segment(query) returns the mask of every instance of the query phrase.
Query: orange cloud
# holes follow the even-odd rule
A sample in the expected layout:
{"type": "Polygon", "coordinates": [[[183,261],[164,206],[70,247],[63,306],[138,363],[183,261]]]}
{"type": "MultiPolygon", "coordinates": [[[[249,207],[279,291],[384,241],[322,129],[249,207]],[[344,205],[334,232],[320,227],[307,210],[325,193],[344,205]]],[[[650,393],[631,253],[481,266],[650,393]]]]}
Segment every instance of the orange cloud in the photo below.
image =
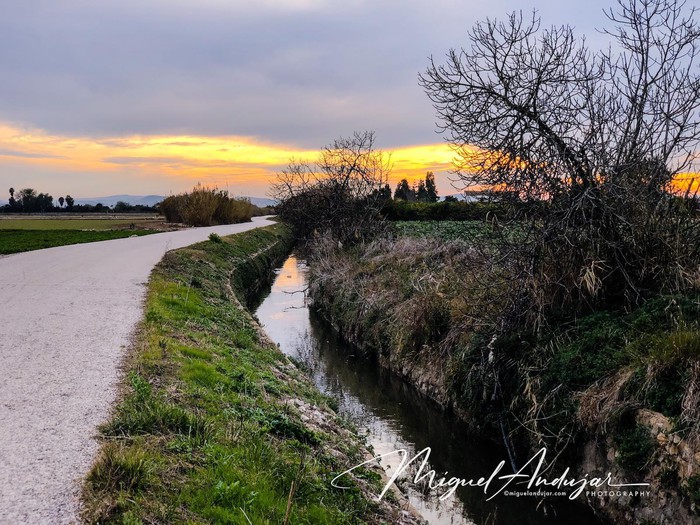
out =
{"type": "Polygon", "coordinates": [[[435,144],[419,145],[402,147],[391,151],[391,161],[392,165],[391,182],[397,182],[403,178],[413,181],[420,178],[424,178],[427,171],[439,172],[452,169],[455,153],[451,147],[445,143],[439,143],[435,144]]]}
{"type": "MultiPolygon", "coordinates": [[[[224,187],[228,185],[259,188],[258,194],[265,192],[273,176],[293,158],[312,161],[317,157],[318,151],[302,149],[287,145],[269,143],[249,137],[224,136],[220,137],[196,136],[140,136],[109,138],[65,137],[37,130],[24,130],[0,123],[0,163],[26,164],[40,167],[48,171],[113,175],[124,174],[138,180],[151,177],[174,179],[179,189],[186,189],[197,182],[224,187]]],[[[447,143],[400,147],[391,152],[393,170],[391,183],[405,177],[412,180],[424,177],[426,171],[443,171],[451,168],[453,153],[447,143]]]]}
{"type": "MultiPolygon", "coordinates": [[[[269,143],[250,137],[224,136],[219,137],[182,135],[176,136],[139,136],[108,138],[68,137],[49,134],[40,130],[26,130],[0,123],[0,176],[5,172],[17,178],[16,167],[24,165],[45,174],[42,181],[33,182],[42,192],[53,174],[75,174],[94,181],[91,192],[107,192],[141,191],[165,193],[186,190],[198,183],[227,188],[238,194],[265,195],[275,174],[293,158],[312,161],[317,157],[318,151],[298,148],[290,145],[269,143]],[[2,171],[2,165],[13,167],[2,171]]],[[[439,174],[452,169],[456,153],[447,143],[439,143],[400,147],[390,151],[392,168],[390,183],[392,187],[404,177],[411,182],[424,178],[426,171],[432,171],[439,174]]],[[[678,193],[700,192],[700,173],[684,173],[677,176],[673,184],[678,193]]],[[[463,152],[467,163],[472,161],[478,166],[484,159],[484,153],[477,149],[466,147],[463,152]]],[[[442,184],[441,193],[450,193],[445,176],[438,176],[438,185],[442,184]]],[[[24,185],[24,180],[6,180],[6,185],[24,185]]]]}

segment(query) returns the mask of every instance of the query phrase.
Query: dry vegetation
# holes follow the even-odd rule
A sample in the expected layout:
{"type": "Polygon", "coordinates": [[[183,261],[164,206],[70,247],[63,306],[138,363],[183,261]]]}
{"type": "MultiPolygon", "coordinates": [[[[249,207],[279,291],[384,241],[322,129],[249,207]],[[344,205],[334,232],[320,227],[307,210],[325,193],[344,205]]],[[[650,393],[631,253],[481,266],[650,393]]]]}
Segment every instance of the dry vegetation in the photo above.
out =
{"type": "MultiPolygon", "coordinates": [[[[620,466],[634,476],[641,476],[660,461],[647,430],[638,430],[635,415],[643,408],[671,419],[673,429],[691,449],[697,449],[700,426],[698,422],[698,372],[700,368],[700,296],[697,292],[660,296],[627,313],[619,309],[608,309],[573,318],[562,318],[558,324],[535,331],[527,327],[499,334],[490,323],[509,305],[511,284],[506,271],[499,282],[482,283],[494,275],[491,261],[461,240],[442,240],[439,223],[433,223],[433,236],[427,223],[418,228],[425,234],[380,239],[349,249],[341,249],[330,239],[316,241],[311,268],[311,293],[315,305],[345,337],[367,353],[378,353],[382,362],[445,405],[452,405],[468,424],[504,443],[516,464],[544,445],[565,465],[575,465],[582,444],[599,436],[619,436],[620,466]]],[[[679,477],[667,488],[689,495],[692,478],[679,477]]]]}
{"type": "Polygon", "coordinates": [[[286,169],[277,174],[273,187],[273,194],[280,203],[277,207],[281,218],[293,227],[296,234],[302,238],[321,233],[332,235],[339,243],[352,244],[371,238],[381,230],[382,189],[386,187],[390,167],[388,156],[374,147],[375,137],[373,132],[355,132],[352,137],[337,139],[323,148],[316,163],[292,161],[286,169]]]}
{"type": "Polygon", "coordinates": [[[182,223],[192,226],[206,226],[237,223],[249,221],[253,213],[253,206],[248,200],[231,198],[226,191],[201,186],[197,185],[191,192],[168,197],[161,202],[159,207],[160,211],[165,217],[168,222],[182,223]]]}

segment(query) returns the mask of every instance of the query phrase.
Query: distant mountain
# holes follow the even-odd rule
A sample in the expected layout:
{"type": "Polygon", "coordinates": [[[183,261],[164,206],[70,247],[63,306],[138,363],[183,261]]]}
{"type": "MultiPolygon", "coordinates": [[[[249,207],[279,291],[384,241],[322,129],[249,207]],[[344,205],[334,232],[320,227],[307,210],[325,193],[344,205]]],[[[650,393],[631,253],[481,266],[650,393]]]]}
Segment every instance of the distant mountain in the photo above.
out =
{"type": "Polygon", "coordinates": [[[250,201],[253,204],[260,207],[273,206],[277,204],[277,201],[272,199],[267,198],[255,197],[247,197],[250,201]]]}
{"type": "Polygon", "coordinates": [[[88,198],[75,198],[75,204],[85,204],[94,205],[100,203],[106,206],[112,206],[121,201],[135,206],[136,205],[152,206],[162,201],[165,197],[157,195],[148,195],[144,196],[130,195],[113,195],[111,196],[88,198]]]}
{"type": "MultiPolygon", "coordinates": [[[[75,198],[75,204],[89,204],[93,205],[100,203],[106,206],[112,206],[121,200],[131,205],[141,205],[152,206],[162,201],[166,196],[154,195],[148,195],[144,196],[136,195],[114,195],[110,196],[89,198],[75,198]]],[[[252,204],[262,207],[275,205],[276,201],[272,199],[259,197],[247,197],[243,196],[243,198],[248,198],[252,204]]],[[[242,196],[236,196],[239,198],[242,196]]]]}

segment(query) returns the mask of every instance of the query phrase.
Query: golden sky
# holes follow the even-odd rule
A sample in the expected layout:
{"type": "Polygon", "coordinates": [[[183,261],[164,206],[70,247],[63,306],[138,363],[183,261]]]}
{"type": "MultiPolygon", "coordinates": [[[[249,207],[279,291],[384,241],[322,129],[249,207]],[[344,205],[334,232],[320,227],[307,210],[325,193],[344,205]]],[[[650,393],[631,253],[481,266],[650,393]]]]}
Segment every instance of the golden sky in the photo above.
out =
{"type": "MultiPolygon", "coordinates": [[[[66,193],[83,197],[113,193],[142,194],[148,193],[167,194],[186,190],[198,183],[226,188],[234,194],[264,196],[275,173],[285,166],[291,158],[314,160],[319,151],[301,149],[294,146],[261,141],[250,137],[222,136],[143,136],[92,138],[68,137],[50,134],[39,130],[20,129],[7,124],[0,124],[0,170],[4,173],[16,173],[15,178],[3,176],[3,183],[17,188],[30,187],[58,196],[66,193]],[[76,174],[79,187],[73,187],[63,174],[76,174]]],[[[439,190],[444,194],[454,192],[443,172],[451,168],[453,153],[446,143],[399,147],[391,150],[392,186],[403,177],[413,180],[423,177],[428,170],[438,173],[439,190]]]]}
{"type": "MultiPolygon", "coordinates": [[[[266,196],[275,174],[292,159],[314,160],[319,151],[268,142],[249,137],[225,136],[156,136],[136,135],[127,137],[82,138],[49,134],[40,130],[23,129],[0,123],[0,172],[1,176],[0,199],[6,199],[5,193],[11,185],[17,189],[28,187],[57,196],[69,194],[79,198],[123,194],[141,195],[150,194],[166,195],[188,190],[197,183],[226,189],[235,195],[266,196]]],[[[452,167],[453,151],[446,143],[412,145],[386,150],[391,156],[392,172],[390,181],[392,189],[402,177],[412,182],[423,177],[428,170],[435,173],[440,195],[455,193],[447,174],[452,167]]],[[[696,173],[678,175],[675,186],[682,192],[690,187],[692,192],[700,190],[700,179],[696,173]]]]}

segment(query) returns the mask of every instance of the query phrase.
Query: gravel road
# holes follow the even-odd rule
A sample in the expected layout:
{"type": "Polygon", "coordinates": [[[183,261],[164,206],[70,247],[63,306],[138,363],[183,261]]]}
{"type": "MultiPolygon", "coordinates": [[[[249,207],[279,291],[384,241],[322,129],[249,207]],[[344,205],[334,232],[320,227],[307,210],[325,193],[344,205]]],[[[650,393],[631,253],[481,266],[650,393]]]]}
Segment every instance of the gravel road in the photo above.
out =
{"type": "Polygon", "coordinates": [[[80,482],[89,469],[97,451],[96,427],[106,420],[115,398],[120,364],[135,328],[142,315],[142,305],[150,272],[166,251],[205,240],[212,231],[226,236],[273,223],[264,218],[255,218],[252,223],[185,230],[139,237],[60,247],[14,255],[0,259],[0,292],[3,298],[0,308],[0,485],[0,525],[77,523],[80,482]]]}

